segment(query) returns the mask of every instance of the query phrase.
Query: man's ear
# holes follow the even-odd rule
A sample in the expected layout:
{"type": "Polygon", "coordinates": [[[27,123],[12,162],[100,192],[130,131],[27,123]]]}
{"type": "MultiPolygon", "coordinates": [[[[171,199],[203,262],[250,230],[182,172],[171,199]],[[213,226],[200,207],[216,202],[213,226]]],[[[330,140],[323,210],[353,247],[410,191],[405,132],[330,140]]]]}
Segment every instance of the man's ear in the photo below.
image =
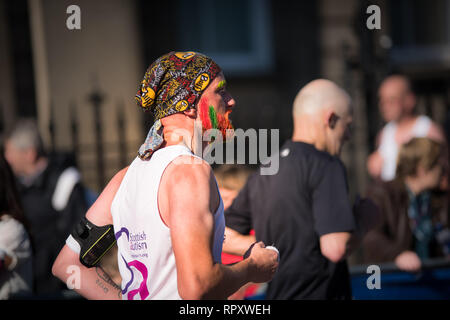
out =
{"type": "Polygon", "coordinates": [[[197,110],[194,108],[190,108],[182,112],[185,114],[185,115],[191,118],[194,118],[194,120],[197,116],[197,110]]]}
{"type": "Polygon", "coordinates": [[[329,110],[325,112],[325,119],[326,125],[332,129],[334,129],[339,118],[333,110],[329,110]]]}

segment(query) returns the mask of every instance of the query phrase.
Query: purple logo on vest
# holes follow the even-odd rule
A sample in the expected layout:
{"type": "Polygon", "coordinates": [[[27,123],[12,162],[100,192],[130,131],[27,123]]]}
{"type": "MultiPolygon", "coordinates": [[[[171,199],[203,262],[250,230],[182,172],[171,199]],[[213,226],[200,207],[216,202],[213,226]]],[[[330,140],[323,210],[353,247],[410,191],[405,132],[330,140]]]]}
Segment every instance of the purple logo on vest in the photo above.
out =
{"type": "Polygon", "coordinates": [[[147,250],[147,237],[144,231],[142,231],[142,232],[134,234],[130,234],[129,238],[130,250],[135,251],[143,250],[147,250]]]}
{"type": "MultiPolygon", "coordinates": [[[[147,298],[149,294],[148,288],[147,287],[148,271],[145,265],[141,262],[137,260],[134,260],[130,262],[126,261],[122,254],[120,254],[125,264],[127,269],[130,271],[131,277],[127,283],[122,291],[122,295],[126,294],[130,286],[134,280],[134,273],[132,268],[134,268],[141,273],[142,279],[138,289],[132,290],[128,292],[127,299],[132,300],[138,292],[142,300],[147,298]]],[[[119,239],[123,233],[127,236],[127,240],[130,244],[130,250],[138,250],[147,249],[146,236],[144,232],[136,234],[130,234],[127,228],[123,227],[115,234],[116,240],[120,240],[119,239]]]]}

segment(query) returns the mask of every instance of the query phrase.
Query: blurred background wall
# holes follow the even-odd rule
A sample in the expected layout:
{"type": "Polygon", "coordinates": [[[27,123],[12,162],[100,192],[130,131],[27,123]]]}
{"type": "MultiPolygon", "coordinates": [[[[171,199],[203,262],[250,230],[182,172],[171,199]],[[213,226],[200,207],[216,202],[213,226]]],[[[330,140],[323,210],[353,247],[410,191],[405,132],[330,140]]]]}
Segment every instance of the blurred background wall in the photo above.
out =
{"type": "Polygon", "coordinates": [[[152,121],[151,116],[143,114],[134,104],[134,95],[147,66],[159,56],[173,50],[193,50],[209,54],[222,66],[229,84],[229,90],[237,101],[237,107],[233,113],[234,126],[242,128],[279,128],[281,143],[292,134],[291,108],[294,97],[302,86],[317,77],[329,78],[348,90],[353,98],[355,123],[353,139],[345,148],[343,158],[348,170],[351,195],[363,193],[369,182],[365,165],[366,157],[374,148],[375,135],[383,124],[378,113],[376,92],[380,80],[390,72],[399,71],[410,75],[419,98],[418,110],[444,126],[449,120],[450,82],[450,0],[403,0],[389,1],[327,0],[311,1],[239,0],[219,1],[197,0],[148,1],[140,0],[16,0],[0,0],[0,132],[7,130],[18,116],[30,116],[38,119],[47,147],[52,150],[74,152],[86,184],[95,190],[100,190],[116,171],[132,160],[152,121]],[[365,9],[373,3],[381,8],[381,30],[369,30],[365,24],[369,16],[365,9]],[[81,30],[69,30],[66,25],[68,6],[74,4],[81,8],[81,30]]]}

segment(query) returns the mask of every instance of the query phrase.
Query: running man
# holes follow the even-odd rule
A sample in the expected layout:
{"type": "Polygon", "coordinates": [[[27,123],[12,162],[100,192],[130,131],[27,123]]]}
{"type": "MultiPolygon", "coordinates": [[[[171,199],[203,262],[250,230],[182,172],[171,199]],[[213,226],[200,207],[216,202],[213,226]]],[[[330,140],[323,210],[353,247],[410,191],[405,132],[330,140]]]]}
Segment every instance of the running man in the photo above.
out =
{"type": "Polygon", "coordinates": [[[122,282],[120,287],[113,283],[107,274],[99,267],[89,268],[80,263],[80,244],[70,235],[53,266],[53,274],[64,281],[70,280],[69,267],[74,265],[80,267],[81,281],[76,291],[89,299],[225,299],[248,282],[265,282],[271,280],[278,266],[278,254],[265,248],[262,242],[257,243],[251,250],[248,258],[231,266],[222,265],[220,260],[225,226],[222,200],[210,165],[194,154],[194,150],[204,150],[208,143],[201,140],[203,133],[209,129],[216,129],[225,134],[232,126],[228,115],[236,103],[226,90],[225,78],[218,65],[209,57],[193,52],[172,52],[157,59],[147,70],[136,97],[138,103],[144,110],[153,112],[155,122],[139,151],[138,156],[129,167],[122,170],[115,175],[86,215],[87,220],[95,226],[113,225],[118,248],[118,259],[122,282]]]}

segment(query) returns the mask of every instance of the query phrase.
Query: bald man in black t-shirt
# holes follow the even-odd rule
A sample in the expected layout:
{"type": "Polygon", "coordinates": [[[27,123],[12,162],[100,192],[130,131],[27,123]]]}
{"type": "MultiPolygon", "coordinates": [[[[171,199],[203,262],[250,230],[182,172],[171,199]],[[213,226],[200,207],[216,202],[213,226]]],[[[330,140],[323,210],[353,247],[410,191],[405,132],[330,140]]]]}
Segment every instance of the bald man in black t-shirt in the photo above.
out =
{"type": "Polygon", "coordinates": [[[278,271],[268,286],[266,299],[351,299],[351,292],[349,274],[345,258],[360,242],[363,236],[376,221],[377,213],[376,209],[366,199],[355,205],[355,211],[349,202],[345,169],[338,157],[344,142],[349,138],[352,119],[351,100],[346,92],[330,81],[326,80],[315,80],[304,87],[296,97],[293,108],[294,132],[292,139],[286,142],[280,150],[279,157],[279,172],[274,175],[262,175],[258,172],[252,175],[225,215],[227,228],[224,251],[236,254],[241,254],[234,238],[245,239],[243,236],[253,229],[257,240],[278,248],[281,258],[278,271]]]}

